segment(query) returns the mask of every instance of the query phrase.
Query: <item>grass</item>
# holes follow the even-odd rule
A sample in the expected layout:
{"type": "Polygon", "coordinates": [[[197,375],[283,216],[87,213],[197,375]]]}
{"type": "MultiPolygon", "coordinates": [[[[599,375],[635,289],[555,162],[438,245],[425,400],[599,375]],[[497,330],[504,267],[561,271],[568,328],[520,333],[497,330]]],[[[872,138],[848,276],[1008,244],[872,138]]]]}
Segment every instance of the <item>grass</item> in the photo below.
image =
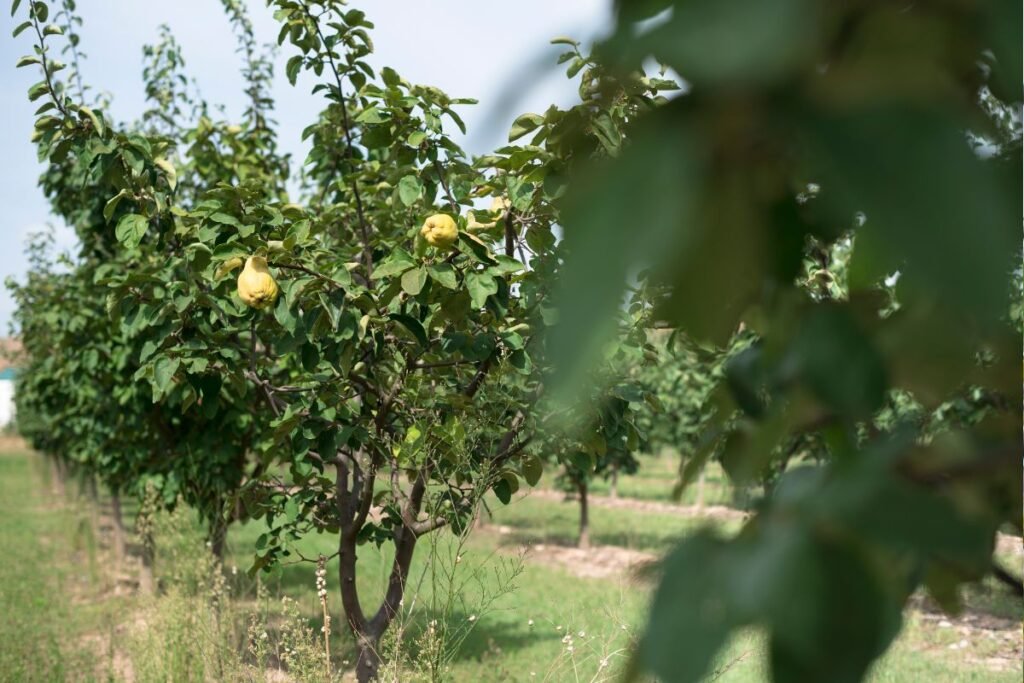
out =
{"type": "MultiPolygon", "coordinates": [[[[139,681],[158,677],[160,666],[176,666],[173,680],[199,680],[193,650],[209,638],[222,637],[220,658],[246,651],[246,622],[257,610],[269,611],[285,594],[292,597],[312,634],[320,625],[313,564],[292,564],[260,578],[266,601],[257,600],[255,583],[230,567],[247,568],[251,548],[263,525],[252,523],[232,528],[226,565],[231,600],[227,626],[211,637],[202,614],[209,596],[201,590],[190,598],[172,590],[154,602],[112,593],[102,551],[89,529],[87,508],[56,501],[48,493],[39,458],[22,452],[0,455],[0,536],[9,560],[0,564],[0,681],[107,680],[116,651],[133,660],[139,681]],[[162,648],[159,658],[146,660],[141,646],[162,648]],[[150,633],[146,642],[127,626],[134,622],[150,633]]],[[[507,507],[493,502],[494,520],[460,549],[449,532],[427,536],[418,549],[402,625],[410,640],[420,640],[431,619],[444,617],[450,630],[471,629],[451,660],[450,680],[461,682],[613,680],[627,663],[630,647],[642,625],[651,587],[631,577],[582,578],[565,567],[518,557],[521,544],[566,544],[575,537],[577,507],[552,497],[529,496],[507,507]],[[456,587],[431,579],[428,567],[450,567],[461,554],[456,587]],[[515,591],[505,594],[501,585],[512,575],[515,591]]],[[[996,672],[984,660],[1006,651],[1007,633],[973,629],[965,633],[962,620],[943,625],[941,616],[919,609],[909,610],[903,634],[871,674],[873,683],[968,681],[999,683],[1022,680],[1021,662],[996,672]]],[[[698,523],[683,515],[593,506],[592,542],[658,554],[698,523]]],[[[720,655],[721,681],[737,683],[767,681],[763,634],[754,629],[737,634],[720,655]]],[[[980,618],[1008,617],[1020,623],[1024,610],[999,587],[988,583],[966,594],[967,607],[980,618]]],[[[360,551],[360,583],[366,609],[374,608],[386,582],[390,554],[365,546],[360,551]]],[[[164,573],[175,563],[205,562],[195,527],[175,539],[160,537],[164,573]]],[[[335,561],[328,568],[328,586],[335,619],[332,649],[336,668],[353,656],[338,609],[335,561]]],[[[299,545],[306,556],[333,553],[334,538],[311,535],[299,545]]],[[[207,678],[260,680],[251,669],[237,668],[219,677],[207,668],[207,678]]],[[[288,625],[273,615],[262,625],[277,639],[288,625]]],[[[625,495],[627,481],[641,481],[641,477],[620,480],[620,496],[625,495]]],[[[670,490],[670,475],[662,471],[661,485],[670,490]]],[[[730,532],[739,522],[715,521],[730,532]]],[[[642,485],[655,489],[654,476],[642,485]]],[[[273,657],[265,666],[277,667],[273,657]]]]}
{"type": "MultiPolygon", "coordinates": [[[[638,458],[640,465],[636,473],[619,475],[617,483],[617,492],[620,497],[685,505],[720,505],[744,508],[749,500],[750,492],[735,489],[729,482],[724,470],[716,463],[709,463],[704,472],[703,483],[695,482],[684,490],[677,501],[673,494],[674,485],[679,473],[679,455],[670,449],[665,449],[657,454],[640,454],[638,458]]],[[[608,479],[598,478],[591,483],[592,492],[598,495],[610,495],[612,485],[608,479]]]]}
{"type": "Polygon", "coordinates": [[[53,495],[39,470],[41,460],[24,451],[0,453],[0,545],[6,555],[0,567],[0,681],[92,680],[96,661],[110,655],[109,648],[103,647],[103,636],[134,607],[132,598],[112,596],[98,560],[98,550],[87,510],[53,495]]]}
{"type": "MultiPolygon", "coordinates": [[[[739,521],[716,522],[677,514],[604,507],[592,504],[590,511],[591,542],[597,545],[609,545],[647,552],[663,552],[671,547],[675,541],[705,524],[714,523],[728,532],[738,530],[739,521]]],[[[512,528],[511,541],[526,543],[548,543],[558,545],[574,545],[578,531],[579,509],[574,501],[559,502],[548,498],[527,495],[513,504],[504,506],[495,500],[488,500],[494,523],[512,528]]]]}

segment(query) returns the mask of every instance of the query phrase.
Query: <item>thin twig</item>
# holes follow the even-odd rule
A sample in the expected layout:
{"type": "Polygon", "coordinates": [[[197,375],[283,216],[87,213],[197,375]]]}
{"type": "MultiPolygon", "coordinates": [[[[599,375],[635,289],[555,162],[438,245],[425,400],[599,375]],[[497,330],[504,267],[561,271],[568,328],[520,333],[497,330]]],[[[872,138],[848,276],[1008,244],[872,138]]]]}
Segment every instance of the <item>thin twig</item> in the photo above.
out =
{"type": "MultiPolygon", "coordinates": [[[[325,38],[317,20],[306,5],[304,8],[308,17],[312,23],[321,44],[325,46],[325,55],[336,82],[338,101],[341,109],[343,120],[343,130],[346,141],[346,147],[345,154],[349,161],[353,160],[354,145],[341,76],[333,57],[331,48],[325,38]]],[[[359,220],[364,262],[368,279],[372,279],[372,270],[373,266],[369,227],[366,221],[361,197],[356,180],[352,179],[350,184],[354,197],[359,220]]]]}
{"type": "Polygon", "coordinates": [[[455,215],[459,215],[459,210],[458,205],[453,196],[447,182],[443,168],[439,160],[435,159],[433,163],[443,189],[449,202],[451,210],[455,215]]]}

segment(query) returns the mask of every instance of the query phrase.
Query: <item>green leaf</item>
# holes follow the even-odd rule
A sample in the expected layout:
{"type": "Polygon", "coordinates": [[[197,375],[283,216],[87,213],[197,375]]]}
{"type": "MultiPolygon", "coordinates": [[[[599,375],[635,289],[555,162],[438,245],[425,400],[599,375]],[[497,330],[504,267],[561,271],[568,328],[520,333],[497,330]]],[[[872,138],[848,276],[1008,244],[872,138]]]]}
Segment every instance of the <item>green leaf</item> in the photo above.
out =
{"type": "Polygon", "coordinates": [[[513,141],[538,128],[544,121],[544,117],[540,115],[531,113],[520,115],[513,123],[509,135],[509,142],[513,141]]]}
{"type": "Polygon", "coordinates": [[[401,281],[402,289],[411,296],[416,296],[422,291],[427,279],[427,272],[425,268],[421,267],[407,270],[402,276],[401,281]]]}
{"type": "Polygon", "coordinates": [[[543,471],[543,465],[539,457],[531,454],[524,459],[521,466],[523,477],[530,486],[536,486],[542,477],[543,471]]]}
{"type": "Polygon", "coordinates": [[[641,36],[623,33],[617,39],[616,45],[626,62],[638,61],[652,53],[655,58],[683,73],[688,81],[700,84],[763,84],[784,77],[813,57],[817,42],[828,33],[819,25],[820,5],[809,0],[778,0],[769,4],[752,0],[692,0],[676,5],[669,21],[641,36]]]}
{"type": "Polygon", "coordinates": [[[824,188],[820,200],[835,221],[846,221],[857,211],[864,211],[867,220],[859,230],[853,260],[884,259],[880,268],[859,262],[856,271],[876,272],[893,262],[900,263],[900,294],[944,307],[953,307],[990,324],[1004,316],[1010,303],[1006,275],[1018,267],[1020,218],[1013,188],[1020,186],[1020,173],[977,158],[963,139],[967,123],[923,107],[886,107],[862,109],[849,115],[812,119],[802,126],[813,167],[824,188]]]}
{"type": "Polygon", "coordinates": [[[104,219],[109,222],[117,206],[121,201],[124,198],[129,194],[127,190],[123,189],[109,200],[107,202],[104,207],[103,212],[104,219]]]}
{"type": "Polygon", "coordinates": [[[572,60],[572,62],[567,70],[566,74],[568,78],[572,78],[576,76],[579,72],[586,64],[585,60],[577,57],[572,60]]]}
{"type": "Polygon", "coordinates": [[[886,373],[883,360],[865,333],[861,331],[846,309],[837,306],[821,305],[815,307],[804,316],[792,349],[794,363],[813,392],[831,408],[840,414],[854,418],[867,417],[880,407],[885,397],[887,386],[886,373]]]}
{"type": "Polygon", "coordinates": [[[30,101],[34,101],[44,96],[50,92],[48,83],[44,80],[37,83],[30,87],[28,91],[28,97],[30,101]]]}
{"type": "Polygon", "coordinates": [[[693,237],[688,233],[699,228],[693,221],[701,186],[699,173],[702,150],[700,139],[691,134],[685,120],[678,117],[661,119],[649,115],[646,128],[637,131],[631,144],[617,160],[606,160],[580,173],[572,193],[566,197],[564,214],[566,250],[568,254],[556,294],[560,319],[550,338],[550,352],[557,374],[553,391],[557,400],[565,400],[583,389],[586,377],[613,331],[630,270],[642,265],[648,267],[676,261],[693,237]],[[600,197],[615,197],[617,201],[599,201],[600,197]]]}
{"type": "Polygon", "coordinates": [[[79,114],[84,116],[92,123],[93,127],[101,136],[104,134],[105,128],[101,117],[95,113],[92,109],[86,106],[79,106],[79,114]]]}
{"type": "Polygon", "coordinates": [[[396,247],[384,262],[374,267],[374,276],[380,278],[389,277],[403,273],[417,265],[417,261],[406,251],[400,247],[396,247]]]}
{"type": "Polygon", "coordinates": [[[485,305],[487,297],[498,293],[498,285],[493,276],[486,273],[472,272],[466,275],[466,286],[471,298],[471,303],[474,308],[480,308],[485,305]]]}
{"type": "Polygon", "coordinates": [[[27,55],[18,59],[15,65],[15,68],[19,68],[40,63],[40,59],[38,57],[31,55],[27,55]]]}
{"type": "Polygon", "coordinates": [[[640,658],[647,669],[665,681],[676,683],[696,683],[702,680],[709,668],[715,654],[724,643],[730,630],[734,627],[736,618],[727,601],[727,588],[723,585],[732,570],[730,552],[724,541],[707,534],[701,534],[683,542],[665,558],[662,566],[663,578],[653,597],[647,625],[639,650],[640,658]],[[680,656],[679,643],[686,643],[685,656],[680,656]]]}
{"type": "Polygon", "coordinates": [[[120,219],[115,230],[115,235],[117,240],[126,247],[132,249],[137,247],[140,243],[148,228],[148,220],[145,216],[137,214],[127,214],[120,219]]]}
{"type": "Polygon", "coordinates": [[[355,123],[368,123],[373,124],[380,123],[386,120],[375,104],[363,110],[355,119],[355,123]]]}
{"type": "Polygon", "coordinates": [[[459,244],[466,247],[475,260],[488,265],[496,265],[496,261],[485,243],[475,236],[465,231],[460,231],[458,235],[459,244]]]}
{"type": "Polygon", "coordinates": [[[169,186],[172,192],[175,190],[177,182],[177,175],[175,167],[169,160],[161,158],[154,161],[155,165],[162,170],[163,170],[169,186]]]}
{"type": "Polygon", "coordinates": [[[283,297],[279,297],[274,309],[274,316],[278,323],[290,334],[294,334],[296,330],[298,322],[298,318],[288,303],[288,296],[283,297]]]}
{"type": "Polygon", "coordinates": [[[509,482],[503,478],[499,478],[493,486],[493,490],[496,496],[502,503],[506,505],[510,503],[512,494],[512,490],[509,482]]]}
{"type": "Polygon", "coordinates": [[[180,363],[180,359],[163,356],[156,360],[154,367],[153,385],[155,389],[153,399],[155,402],[167,394],[173,386],[173,378],[179,367],[180,363]]]}
{"type": "Polygon", "coordinates": [[[241,229],[243,226],[241,222],[234,216],[221,212],[215,212],[208,217],[209,220],[218,223],[232,226],[241,229]]]}
{"type": "Polygon", "coordinates": [[[398,182],[398,188],[399,198],[405,206],[411,206],[419,200],[423,189],[422,184],[418,177],[414,175],[406,175],[398,182]]]}
{"type": "Polygon", "coordinates": [[[440,263],[429,266],[428,271],[431,278],[446,288],[454,290],[458,288],[457,276],[452,266],[446,263],[440,263]]]}
{"type": "Polygon", "coordinates": [[[393,313],[388,316],[391,320],[399,323],[408,330],[421,345],[422,347],[427,348],[429,343],[426,333],[421,323],[414,318],[405,314],[393,313]]]}
{"type": "Polygon", "coordinates": [[[296,83],[299,72],[302,66],[304,57],[301,55],[295,55],[288,60],[285,71],[289,82],[293,87],[296,83]]]}

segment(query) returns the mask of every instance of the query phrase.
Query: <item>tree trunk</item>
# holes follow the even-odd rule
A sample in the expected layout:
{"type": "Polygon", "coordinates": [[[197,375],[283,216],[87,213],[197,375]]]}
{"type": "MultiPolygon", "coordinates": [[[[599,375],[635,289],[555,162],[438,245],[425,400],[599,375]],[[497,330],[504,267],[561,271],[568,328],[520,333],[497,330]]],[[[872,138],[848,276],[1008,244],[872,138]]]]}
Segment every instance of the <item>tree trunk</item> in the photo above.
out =
{"type": "Polygon", "coordinates": [[[223,517],[219,516],[210,522],[210,546],[211,552],[220,563],[223,563],[228,523],[223,517]]]}
{"type": "Polygon", "coordinates": [[[704,508],[705,472],[704,468],[702,468],[698,476],[696,500],[696,506],[699,508],[704,508]]]}
{"type": "Polygon", "coordinates": [[[343,535],[339,547],[339,574],[341,599],[347,623],[356,643],[357,652],[356,675],[358,683],[369,683],[376,680],[382,660],[379,648],[381,639],[400,609],[417,539],[412,530],[407,527],[396,531],[395,544],[396,552],[386,593],[382,603],[372,619],[366,619],[360,606],[356,581],[356,562],[354,534],[343,535]]]}
{"type": "Polygon", "coordinates": [[[153,566],[154,564],[154,541],[147,525],[143,532],[138,534],[138,541],[140,545],[141,564],[139,572],[139,592],[143,595],[153,595],[155,591],[155,582],[153,566]]]}
{"type": "Polygon", "coordinates": [[[66,497],[66,490],[64,474],[59,459],[52,456],[49,460],[52,484],[55,495],[63,501],[66,497]]]}
{"type": "Polygon", "coordinates": [[[617,465],[612,466],[610,481],[609,492],[609,497],[612,499],[618,499],[618,492],[617,487],[618,481],[619,469],[617,465]]]}
{"type": "Polygon", "coordinates": [[[581,549],[587,549],[590,547],[589,528],[588,487],[586,481],[580,480],[577,483],[577,489],[579,497],[580,513],[578,542],[577,547],[581,549]]]}
{"type": "Polygon", "coordinates": [[[125,538],[120,497],[118,493],[113,493],[111,497],[111,510],[113,533],[113,548],[117,569],[121,567],[125,553],[125,538]]]}
{"type": "Polygon", "coordinates": [[[369,683],[377,680],[381,659],[379,652],[379,638],[373,639],[367,636],[357,638],[357,648],[358,656],[356,666],[356,680],[360,683],[369,683]]]}

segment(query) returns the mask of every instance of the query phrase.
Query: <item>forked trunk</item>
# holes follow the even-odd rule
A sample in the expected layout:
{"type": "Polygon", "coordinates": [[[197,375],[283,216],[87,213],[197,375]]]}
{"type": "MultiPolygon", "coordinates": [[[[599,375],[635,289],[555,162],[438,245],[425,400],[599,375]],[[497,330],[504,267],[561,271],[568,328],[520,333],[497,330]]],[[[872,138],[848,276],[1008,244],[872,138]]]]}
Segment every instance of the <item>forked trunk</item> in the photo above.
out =
{"type": "Polygon", "coordinates": [[[386,593],[382,603],[372,618],[366,619],[359,604],[358,590],[356,586],[356,566],[355,545],[353,541],[346,542],[344,534],[339,547],[339,572],[341,597],[347,623],[356,643],[357,650],[356,677],[358,683],[369,683],[377,679],[382,660],[380,649],[381,639],[400,609],[417,539],[410,529],[406,528],[396,532],[395,540],[396,552],[386,593]]]}
{"type": "Polygon", "coordinates": [[[585,481],[581,480],[577,482],[577,488],[579,499],[580,510],[579,531],[577,546],[582,549],[586,549],[590,548],[589,527],[588,487],[585,481]]]}

